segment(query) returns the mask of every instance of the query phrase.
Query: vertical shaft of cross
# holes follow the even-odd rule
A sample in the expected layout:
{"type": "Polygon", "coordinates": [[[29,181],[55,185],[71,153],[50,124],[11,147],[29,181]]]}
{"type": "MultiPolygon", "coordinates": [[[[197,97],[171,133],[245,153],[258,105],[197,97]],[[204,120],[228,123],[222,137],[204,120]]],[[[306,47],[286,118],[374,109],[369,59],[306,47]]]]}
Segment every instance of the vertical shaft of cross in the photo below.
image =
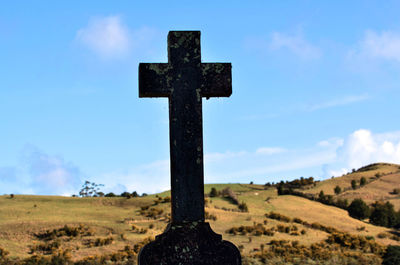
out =
{"type": "Polygon", "coordinates": [[[202,106],[201,97],[199,98],[191,91],[187,91],[184,96],[187,100],[183,101],[181,99],[182,94],[178,95],[173,95],[169,98],[170,128],[170,139],[171,177],[172,217],[172,223],[179,223],[187,221],[204,221],[204,193],[203,152],[202,129],[202,106]]]}
{"type": "Polygon", "coordinates": [[[169,61],[175,70],[174,76],[176,77],[173,83],[174,88],[169,97],[170,135],[171,182],[172,212],[172,223],[178,223],[192,221],[204,221],[204,180],[203,157],[202,111],[202,100],[200,79],[200,75],[199,71],[201,62],[200,47],[200,32],[193,32],[189,33],[179,32],[170,32],[168,36],[168,47],[169,61]]]}

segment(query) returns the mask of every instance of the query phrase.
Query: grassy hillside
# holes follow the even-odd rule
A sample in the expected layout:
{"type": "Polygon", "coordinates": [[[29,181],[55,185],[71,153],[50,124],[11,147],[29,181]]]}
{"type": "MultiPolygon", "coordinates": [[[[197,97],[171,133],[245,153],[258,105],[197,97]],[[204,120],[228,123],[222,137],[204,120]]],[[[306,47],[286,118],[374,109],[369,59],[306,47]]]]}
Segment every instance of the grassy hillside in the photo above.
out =
{"type": "MultiPolygon", "coordinates": [[[[12,198],[8,196],[0,196],[0,247],[9,252],[9,259],[22,259],[37,255],[47,256],[62,251],[67,251],[72,260],[80,260],[110,253],[119,253],[128,246],[136,246],[135,255],[140,247],[139,242],[153,238],[164,230],[169,220],[170,211],[169,192],[133,198],[79,198],[52,196],[33,196],[17,195],[12,198]]],[[[212,184],[204,186],[207,195],[213,187],[220,191],[229,186],[236,194],[239,202],[245,202],[249,212],[241,212],[232,201],[222,196],[206,198],[206,212],[213,220],[208,220],[214,230],[228,240],[239,246],[244,256],[250,256],[261,260],[266,253],[262,249],[279,244],[304,245],[304,248],[325,245],[328,239],[341,233],[367,237],[370,241],[383,246],[390,244],[399,245],[398,241],[389,238],[393,231],[387,228],[374,226],[352,218],[344,210],[295,196],[277,196],[275,188],[266,189],[261,185],[237,184],[212,184]],[[266,217],[265,214],[276,212],[288,218],[284,220],[274,217],[266,217]],[[230,228],[232,233],[226,233],[230,228]]],[[[306,192],[317,192],[321,189],[332,190],[339,182],[344,186],[350,178],[358,178],[362,172],[357,172],[350,175],[320,183],[306,192]]],[[[372,246],[368,251],[364,249],[344,249],[353,253],[372,255],[372,246]]],[[[395,167],[389,166],[378,170],[386,174],[395,167]]],[[[395,179],[392,174],[380,177],[386,181],[395,179]]],[[[373,190],[373,183],[369,183],[363,189],[373,190]]],[[[368,177],[373,175],[375,171],[361,174],[368,177]]],[[[338,246],[338,250],[328,250],[343,252],[342,246],[338,246]]],[[[273,251],[280,249],[274,246],[273,251]]]]}
{"type": "Polygon", "coordinates": [[[332,195],[336,198],[348,199],[350,202],[356,198],[361,198],[368,203],[372,203],[376,201],[390,201],[398,211],[400,208],[400,194],[394,194],[393,191],[396,188],[400,189],[400,166],[395,164],[381,163],[377,163],[359,169],[354,172],[343,175],[343,176],[330,179],[320,182],[315,186],[303,191],[306,193],[313,194],[318,194],[321,190],[327,195],[332,195]],[[343,190],[339,195],[335,195],[334,189],[337,185],[343,190]],[[360,180],[363,176],[366,180],[366,185],[360,187],[360,180]],[[356,189],[352,189],[351,180],[355,180],[357,184],[356,189]]]}

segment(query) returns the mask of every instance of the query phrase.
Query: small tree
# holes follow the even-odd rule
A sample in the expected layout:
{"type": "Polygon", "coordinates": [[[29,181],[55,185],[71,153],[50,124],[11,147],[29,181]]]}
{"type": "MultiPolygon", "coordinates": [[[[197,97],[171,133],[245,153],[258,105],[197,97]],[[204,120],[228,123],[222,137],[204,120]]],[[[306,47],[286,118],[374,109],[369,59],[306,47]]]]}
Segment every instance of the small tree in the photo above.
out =
{"type": "Polygon", "coordinates": [[[228,199],[234,204],[239,205],[239,202],[237,196],[233,190],[229,187],[227,187],[221,191],[222,196],[223,196],[228,199]]]}
{"type": "Polygon", "coordinates": [[[353,200],[349,207],[347,209],[350,216],[357,219],[362,220],[369,217],[370,213],[370,210],[367,204],[361,199],[357,199],[353,200]]]}
{"type": "Polygon", "coordinates": [[[241,212],[248,212],[248,207],[246,203],[244,202],[243,202],[239,204],[238,207],[241,212]]]}
{"type": "Polygon", "coordinates": [[[279,183],[277,186],[277,191],[278,195],[284,195],[284,188],[283,184],[279,183]]]}
{"type": "Polygon", "coordinates": [[[361,177],[360,180],[360,185],[361,187],[365,185],[366,183],[366,178],[365,177],[361,177]]]}
{"type": "Polygon", "coordinates": [[[321,190],[319,194],[319,198],[320,200],[324,200],[325,198],[325,196],[323,190],[321,190]]]}
{"type": "Polygon", "coordinates": [[[347,209],[348,205],[348,200],[346,199],[342,199],[338,198],[336,202],[336,206],[343,209],[347,209]]]}
{"type": "Polygon", "coordinates": [[[107,197],[116,197],[116,195],[112,192],[108,193],[104,196],[107,197]]]}
{"type": "Polygon", "coordinates": [[[342,190],[341,190],[340,186],[337,185],[334,189],[334,191],[336,195],[340,194],[342,190]]]}
{"type": "Polygon", "coordinates": [[[105,185],[101,184],[97,184],[93,182],[86,180],[82,186],[81,191],[80,189],[79,195],[82,197],[91,197],[95,196],[95,197],[99,196],[100,188],[100,187],[105,185]]]}
{"type": "Polygon", "coordinates": [[[357,187],[357,183],[356,180],[352,180],[351,182],[351,186],[354,191],[357,187]]]}
{"type": "Polygon", "coordinates": [[[217,197],[218,196],[218,192],[215,187],[212,187],[210,192],[209,195],[211,197],[217,197]]]}
{"type": "Polygon", "coordinates": [[[121,197],[125,197],[129,199],[131,196],[131,194],[130,193],[125,191],[126,192],[121,193],[120,197],[121,195],[121,197]]]}
{"type": "Polygon", "coordinates": [[[397,225],[399,221],[398,218],[398,214],[395,212],[394,207],[390,202],[382,203],[377,202],[373,204],[373,210],[370,217],[370,222],[375,225],[387,227],[393,227],[397,225]]]}

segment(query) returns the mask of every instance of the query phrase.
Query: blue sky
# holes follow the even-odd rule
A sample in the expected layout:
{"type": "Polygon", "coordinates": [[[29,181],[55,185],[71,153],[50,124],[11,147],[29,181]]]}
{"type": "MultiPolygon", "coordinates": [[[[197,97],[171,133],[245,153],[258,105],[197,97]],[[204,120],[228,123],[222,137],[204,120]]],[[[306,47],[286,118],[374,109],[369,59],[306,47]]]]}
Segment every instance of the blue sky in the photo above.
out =
{"type": "Polygon", "coordinates": [[[64,3],[49,1],[19,3],[7,1],[0,10],[0,193],[49,194],[75,195],[85,180],[105,184],[104,191],[151,193],[169,189],[168,107],[166,98],[138,99],[138,62],[167,62],[167,35],[169,30],[201,30],[202,62],[231,62],[233,67],[233,95],[229,98],[203,99],[205,183],[248,182],[263,183],[310,176],[320,179],[336,176],[372,162],[400,162],[399,100],[400,96],[400,3],[395,1],[203,1],[192,3],[185,1],[68,1],[64,3]]]}

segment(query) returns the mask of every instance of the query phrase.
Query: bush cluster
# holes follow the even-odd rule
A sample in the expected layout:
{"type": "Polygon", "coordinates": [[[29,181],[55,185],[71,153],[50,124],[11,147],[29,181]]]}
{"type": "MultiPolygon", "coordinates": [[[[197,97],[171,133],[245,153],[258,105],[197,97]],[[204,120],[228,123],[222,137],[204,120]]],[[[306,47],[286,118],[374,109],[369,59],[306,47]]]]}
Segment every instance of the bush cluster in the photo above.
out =
{"type": "MultiPolygon", "coordinates": [[[[285,181],[287,182],[281,181],[280,183],[276,184],[276,186],[278,190],[278,195],[284,195],[282,192],[286,190],[290,190],[304,188],[309,186],[313,186],[318,182],[314,181],[314,178],[312,177],[307,178],[301,177],[300,179],[296,179],[292,181],[285,181]]],[[[272,185],[267,185],[266,183],[266,186],[270,186],[272,185]]]]}
{"type": "Polygon", "coordinates": [[[7,258],[6,257],[9,253],[10,252],[0,247],[0,261],[3,259],[7,258]]]}
{"type": "Polygon", "coordinates": [[[70,237],[87,236],[91,236],[95,234],[94,229],[82,224],[78,225],[80,226],[72,226],[64,225],[64,227],[58,229],[48,230],[42,233],[38,233],[34,236],[42,240],[53,240],[57,238],[65,236],[70,237]]]}
{"type": "Polygon", "coordinates": [[[234,235],[240,234],[241,235],[247,235],[262,236],[260,235],[272,236],[274,235],[274,231],[271,229],[267,229],[263,224],[257,223],[259,224],[255,224],[252,226],[245,226],[233,227],[227,230],[226,229],[226,233],[234,235]]]}
{"type": "Polygon", "coordinates": [[[235,192],[229,187],[227,187],[221,191],[221,196],[225,197],[226,198],[232,203],[236,205],[239,205],[239,201],[237,196],[235,192]]]}
{"type": "Polygon", "coordinates": [[[329,235],[326,242],[330,244],[337,244],[344,248],[355,250],[362,250],[363,253],[371,253],[381,255],[384,253],[385,248],[371,239],[367,239],[366,237],[358,235],[352,235],[348,233],[340,232],[334,232],[329,235]]]}
{"type": "Polygon", "coordinates": [[[325,242],[311,244],[310,246],[301,245],[298,241],[278,240],[272,240],[268,245],[268,249],[262,247],[262,251],[258,251],[248,257],[244,257],[243,264],[324,264],[359,264],[380,265],[381,261],[379,256],[374,254],[364,255],[363,253],[351,251],[336,244],[329,244],[325,242]]]}
{"type": "MultiPolygon", "coordinates": [[[[291,218],[275,212],[271,211],[271,212],[265,214],[266,217],[268,218],[277,220],[289,223],[290,222],[293,220],[291,218]]],[[[300,220],[299,218],[296,219],[300,220]]]]}
{"type": "Polygon", "coordinates": [[[217,216],[209,213],[210,212],[205,211],[205,219],[207,220],[211,220],[215,221],[217,220],[217,216]]]}
{"type": "Polygon", "coordinates": [[[30,254],[37,253],[35,252],[40,252],[44,254],[52,254],[56,253],[60,246],[60,242],[58,241],[54,241],[50,242],[46,242],[31,246],[30,249],[30,254]]]}
{"type": "Polygon", "coordinates": [[[356,218],[361,220],[369,217],[370,223],[375,225],[382,226],[390,228],[400,228],[400,211],[396,212],[393,205],[389,202],[384,203],[380,202],[376,202],[369,207],[362,199],[354,199],[348,208],[348,212],[351,217],[356,218]]]}
{"type": "Polygon", "coordinates": [[[396,265],[400,264],[400,246],[395,246],[389,245],[391,246],[388,246],[383,257],[383,261],[382,265],[396,265]]]}
{"type": "Polygon", "coordinates": [[[69,250],[60,250],[52,254],[51,256],[33,255],[31,257],[24,259],[11,260],[6,258],[0,259],[2,265],[34,265],[38,264],[43,265],[89,265],[108,264],[131,265],[137,265],[137,257],[139,252],[142,247],[152,241],[153,239],[149,237],[140,242],[137,243],[132,246],[130,245],[125,246],[125,248],[113,253],[107,254],[90,256],[86,257],[81,260],[73,262],[71,259],[71,255],[69,250]]]}
{"type": "Polygon", "coordinates": [[[390,228],[394,227],[396,228],[400,228],[400,211],[396,212],[395,212],[393,204],[389,202],[384,203],[376,202],[372,205],[372,210],[370,216],[370,222],[375,225],[382,226],[390,228]]]}
{"type": "Polygon", "coordinates": [[[163,213],[164,213],[163,209],[153,208],[155,207],[150,208],[147,206],[143,206],[145,207],[141,207],[140,214],[141,215],[150,218],[155,219],[160,218],[163,213]]]}
{"type": "Polygon", "coordinates": [[[93,246],[97,247],[107,245],[111,245],[114,240],[115,239],[111,236],[104,238],[95,238],[97,239],[87,241],[86,244],[89,247],[93,247],[93,246]]]}
{"type": "Polygon", "coordinates": [[[241,202],[238,206],[239,211],[244,212],[248,212],[248,207],[246,203],[245,202],[241,202]]]}
{"type": "Polygon", "coordinates": [[[148,229],[144,228],[140,228],[134,225],[131,226],[132,232],[139,234],[146,234],[148,231],[148,229]]]}
{"type": "Polygon", "coordinates": [[[158,199],[156,200],[154,200],[154,205],[158,205],[160,203],[170,203],[171,201],[171,197],[167,196],[163,198],[162,197],[158,197],[158,199]]]}
{"type": "MultiPolygon", "coordinates": [[[[339,232],[336,228],[328,226],[323,225],[319,223],[315,222],[311,224],[297,217],[292,219],[291,218],[281,214],[273,212],[272,212],[265,214],[266,217],[272,219],[278,220],[284,222],[289,223],[291,222],[301,224],[309,228],[322,231],[328,233],[330,233],[339,232]]],[[[307,232],[303,229],[300,234],[304,234],[307,232]]]]}

